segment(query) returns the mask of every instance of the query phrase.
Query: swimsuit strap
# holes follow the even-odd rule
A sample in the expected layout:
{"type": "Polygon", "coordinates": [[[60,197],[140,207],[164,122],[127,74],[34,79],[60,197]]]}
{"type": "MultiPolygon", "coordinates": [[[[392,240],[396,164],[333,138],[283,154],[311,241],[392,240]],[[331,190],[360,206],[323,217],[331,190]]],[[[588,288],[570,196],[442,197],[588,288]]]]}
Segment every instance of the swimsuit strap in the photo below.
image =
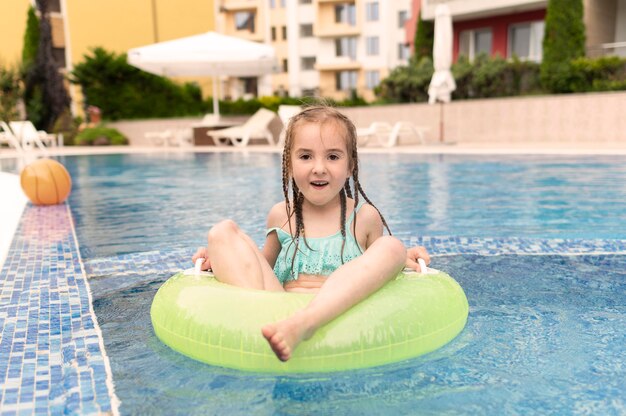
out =
{"type": "Polygon", "coordinates": [[[350,216],[346,222],[346,228],[350,228],[348,226],[352,223],[354,219],[356,214],[360,209],[366,202],[362,201],[353,209],[353,210],[350,216]]]}

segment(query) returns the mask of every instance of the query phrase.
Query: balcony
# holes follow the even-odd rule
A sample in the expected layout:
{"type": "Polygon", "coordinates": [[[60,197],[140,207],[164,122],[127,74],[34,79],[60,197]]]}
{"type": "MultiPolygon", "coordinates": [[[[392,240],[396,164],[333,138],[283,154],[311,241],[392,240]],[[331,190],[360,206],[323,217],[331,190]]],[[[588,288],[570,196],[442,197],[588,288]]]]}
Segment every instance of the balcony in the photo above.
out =
{"type": "Polygon", "coordinates": [[[256,10],[259,6],[259,0],[223,0],[220,5],[220,12],[232,12],[244,10],[256,10]]]}
{"type": "Polygon", "coordinates": [[[470,1],[464,0],[421,0],[421,11],[423,20],[434,20],[436,7],[440,4],[447,4],[449,8],[454,21],[459,21],[493,16],[497,15],[510,14],[542,9],[547,7],[548,0],[474,0],[470,1]]]}
{"type": "Polygon", "coordinates": [[[332,58],[327,58],[321,59],[315,64],[315,69],[319,71],[335,71],[354,70],[358,70],[362,67],[361,63],[348,57],[336,57],[332,58]]]}
{"type": "Polygon", "coordinates": [[[335,37],[358,36],[361,32],[360,13],[357,12],[357,5],[354,0],[351,1],[347,0],[336,1],[332,0],[318,0],[316,4],[317,10],[314,25],[314,34],[318,37],[335,37]]]}

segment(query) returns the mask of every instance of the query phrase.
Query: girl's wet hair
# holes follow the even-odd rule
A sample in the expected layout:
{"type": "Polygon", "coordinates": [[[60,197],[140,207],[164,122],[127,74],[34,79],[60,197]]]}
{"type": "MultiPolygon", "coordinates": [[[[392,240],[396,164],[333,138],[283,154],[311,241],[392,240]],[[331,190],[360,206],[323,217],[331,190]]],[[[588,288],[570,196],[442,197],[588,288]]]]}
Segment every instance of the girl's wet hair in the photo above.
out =
{"type": "MultiPolygon", "coordinates": [[[[328,106],[310,106],[291,118],[286,133],[285,143],[282,156],[282,185],[286,206],[289,229],[296,246],[292,260],[292,270],[295,260],[295,255],[298,249],[300,236],[304,238],[304,243],[308,247],[302,215],[302,203],[304,198],[291,175],[291,152],[297,129],[301,126],[308,123],[316,123],[322,125],[333,123],[341,129],[337,129],[345,140],[347,149],[349,166],[351,171],[352,186],[348,177],[340,194],[341,211],[340,218],[340,228],[343,241],[341,255],[343,264],[343,255],[346,239],[346,199],[354,197],[354,208],[358,206],[360,194],[365,201],[376,209],[387,231],[391,234],[388,224],[378,209],[366,195],[359,181],[359,176],[356,128],[350,119],[336,109],[328,106]],[[291,216],[295,216],[295,230],[291,230],[291,216]],[[288,195],[291,187],[291,197],[288,195]]],[[[352,234],[356,241],[356,215],[352,224],[352,234]]]]}

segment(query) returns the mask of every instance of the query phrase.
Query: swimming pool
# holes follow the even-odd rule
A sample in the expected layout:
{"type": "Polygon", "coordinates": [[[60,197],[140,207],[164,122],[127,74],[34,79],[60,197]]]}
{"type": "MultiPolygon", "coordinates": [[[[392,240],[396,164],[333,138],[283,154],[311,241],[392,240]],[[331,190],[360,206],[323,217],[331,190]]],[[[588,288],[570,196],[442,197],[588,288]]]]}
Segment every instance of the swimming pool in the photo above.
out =
{"type": "Polygon", "coordinates": [[[425,243],[435,255],[433,266],[452,274],[465,289],[470,305],[469,323],[460,336],[441,350],[413,360],[373,369],[329,375],[279,376],[247,374],[200,364],[168,349],[155,338],[149,322],[149,306],[157,289],[177,268],[189,267],[189,255],[202,243],[209,224],[231,216],[259,243],[263,240],[265,215],[270,206],[281,198],[279,156],[268,152],[170,155],[122,155],[62,158],[75,181],[70,203],[98,317],[123,414],[170,413],[193,414],[416,414],[588,414],[623,414],[626,410],[624,386],[626,353],[626,241],[626,159],[622,157],[575,157],[362,155],[361,176],[367,192],[387,218],[393,231],[408,243],[425,243]]]}

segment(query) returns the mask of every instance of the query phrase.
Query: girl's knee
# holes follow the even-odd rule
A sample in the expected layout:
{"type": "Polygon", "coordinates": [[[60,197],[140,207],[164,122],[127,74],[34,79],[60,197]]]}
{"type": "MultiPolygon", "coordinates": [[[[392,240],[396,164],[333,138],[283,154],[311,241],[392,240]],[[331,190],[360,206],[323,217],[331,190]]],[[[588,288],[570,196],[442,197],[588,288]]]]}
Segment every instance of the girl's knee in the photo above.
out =
{"type": "Polygon", "coordinates": [[[385,253],[386,258],[388,256],[389,261],[395,263],[402,264],[406,261],[407,253],[406,247],[404,245],[400,240],[392,236],[382,236],[376,240],[372,246],[376,245],[378,249],[385,253]]]}
{"type": "Polygon", "coordinates": [[[229,237],[237,233],[239,229],[237,225],[234,221],[228,219],[220,222],[216,224],[209,230],[208,235],[208,239],[209,243],[214,242],[214,243],[229,237]]]}

